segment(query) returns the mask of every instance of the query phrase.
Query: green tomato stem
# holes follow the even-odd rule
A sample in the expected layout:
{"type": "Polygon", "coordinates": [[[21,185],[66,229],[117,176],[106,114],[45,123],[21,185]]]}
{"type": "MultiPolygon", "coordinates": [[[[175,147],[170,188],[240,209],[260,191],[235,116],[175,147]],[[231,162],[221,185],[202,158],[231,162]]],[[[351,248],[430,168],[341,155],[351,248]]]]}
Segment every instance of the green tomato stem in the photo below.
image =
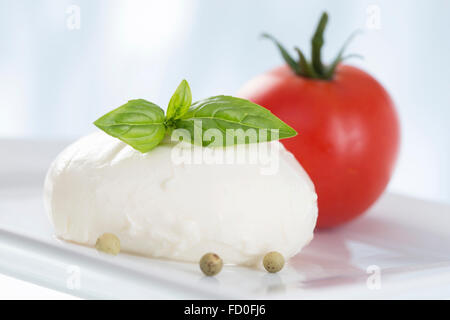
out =
{"type": "Polygon", "coordinates": [[[311,53],[312,63],[313,68],[319,76],[323,76],[324,72],[324,66],[321,59],[321,53],[324,42],[323,35],[328,22],[328,15],[325,11],[321,17],[316,30],[313,37],[311,41],[312,49],[311,53]]]}
{"type": "Polygon", "coordinates": [[[336,71],[338,64],[348,57],[354,57],[357,55],[349,55],[343,58],[343,54],[347,46],[357,32],[354,32],[345,43],[332,63],[328,65],[324,65],[322,61],[322,50],[324,43],[324,38],[323,36],[329,19],[328,14],[325,12],[322,14],[311,41],[311,61],[308,60],[300,49],[296,47],[294,48],[298,55],[298,60],[295,60],[281,44],[281,43],[272,36],[268,34],[263,34],[263,37],[271,40],[277,47],[280,52],[283,59],[296,75],[307,78],[325,80],[332,80],[336,71]]]}

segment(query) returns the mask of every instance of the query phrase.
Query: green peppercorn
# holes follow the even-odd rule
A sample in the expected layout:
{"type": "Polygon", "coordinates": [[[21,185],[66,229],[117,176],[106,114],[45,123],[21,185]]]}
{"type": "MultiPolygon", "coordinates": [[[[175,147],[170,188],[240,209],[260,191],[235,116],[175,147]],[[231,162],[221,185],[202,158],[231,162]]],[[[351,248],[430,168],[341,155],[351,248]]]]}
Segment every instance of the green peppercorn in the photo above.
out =
{"type": "Polygon", "coordinates": [[[223,262],[222,260],[217,254],[213,253],[207,253],[201,258],[200,263],[200,268],[205,275],[208,276],[213,276],[218,274],[221,270],[223,266],[223,262]]]}
{"type": "Polygon", "coordinates": [[[120,251],[120,242],[119,238],[115,235],[110,233],[105,233],[99,237],[96,242],[95,246],[97,250],[108,254],[117,255],[120,251]]]}
{"type": "Polygon", "coordinates": [[[284,266],[285,261],[283,256],[278,252],[273,251],[275,252],[270,252],[266,254],[263,260],[263,264],[265,269],[269,272],[272,273],[276,273],[280,271],[284,266]]]}

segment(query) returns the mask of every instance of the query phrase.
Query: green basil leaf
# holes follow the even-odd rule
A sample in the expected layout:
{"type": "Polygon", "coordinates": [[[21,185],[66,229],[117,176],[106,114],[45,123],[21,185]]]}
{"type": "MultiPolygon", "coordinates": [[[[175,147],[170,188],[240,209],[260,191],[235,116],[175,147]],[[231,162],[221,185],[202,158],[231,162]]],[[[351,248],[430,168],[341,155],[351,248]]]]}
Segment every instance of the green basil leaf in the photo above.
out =
{"type": "Polygon", "coordinates": [[[179,119],[175,121],[175,127],[189,131],[192,143],[196,143],[194,140],[198,133],[201,129],[201,141],[203,146],[211,145],[215,146],[267,141],[276,140],[292,137],[296,135],[296,131],[279,119],[268,110],[263,107],[244,99],[221,95],[208,98],[194,103],[188,111],[179,119]],[[240,140],[236,141],[234,133],[240,129],[245,132],[249,129],[253,129],[252,132],[256,132],[256,141],[240,140]],[[204,134],[208,129],[214,129],[222,133],[221,141],[214,139],[205,139],[204,134]],[[278,136],[271,134],[270,130],[277,130],[278,136]],[[265,131],[268,132],[267,136],[261,134],[265,131]]]}
{"type": "Polygon", "coordinates": [[[165,121],[164,112],[160,107],[152,103],[142,99],[131,100],[120,107],[106,114],[94,122],[97,127],[112,136],[121,140],[140,152],[145,153],[157,146],[163,139],[165,135],[166,129],[164,122],[165,121]]]}
{"type": "Polygon", "coordinates": [[[171,98],[168,106],[167,113],[167,120],[175,119],[179,118],[186,113],[191,105],[192,101],[192,97],[190,88],[188,82],[184,79],[180,84],[171,98]]]}

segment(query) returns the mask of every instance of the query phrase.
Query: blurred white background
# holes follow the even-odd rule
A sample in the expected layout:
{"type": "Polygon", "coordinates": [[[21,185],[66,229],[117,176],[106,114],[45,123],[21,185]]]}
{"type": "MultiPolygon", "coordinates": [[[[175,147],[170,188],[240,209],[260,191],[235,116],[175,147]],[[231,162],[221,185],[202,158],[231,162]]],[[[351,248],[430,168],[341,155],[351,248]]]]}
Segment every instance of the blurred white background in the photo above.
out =
{"type": "Polygon", "coordinates": [[[102,114],[132,98],[145,98],[164,107],[181,79],[185,78],[190,82],[195,100],[217,94],[232,94],[250,78],[282,63],[278,53],[271,43],[260,39],[261,32],[266,31],[278,37],[289,48],[297,45],[309,51],[309,41],[322,10],[326,9],[331,17],[326,35],[325,58],[331,59],[352,31],[360,27],[366,32],[354,40],[348,52],[364,54],[365,59],[350,62],[367,70],[384,84],[396,103],[402,123],[402,148],[396,172],[389,188],[397,192],[450,203],[450,76],[450,42],[448,38],[450,5],[449,0],[410,0],[382,1],[348,0],[332,1],[200,0],[121,1],[117,0],[0,0],[0,95],[1,99],[0,138],[73,139],[94,130],[92,122],[102,114]],[[79,10],[80,16],[79,29],[76,18],[79,10]]]}

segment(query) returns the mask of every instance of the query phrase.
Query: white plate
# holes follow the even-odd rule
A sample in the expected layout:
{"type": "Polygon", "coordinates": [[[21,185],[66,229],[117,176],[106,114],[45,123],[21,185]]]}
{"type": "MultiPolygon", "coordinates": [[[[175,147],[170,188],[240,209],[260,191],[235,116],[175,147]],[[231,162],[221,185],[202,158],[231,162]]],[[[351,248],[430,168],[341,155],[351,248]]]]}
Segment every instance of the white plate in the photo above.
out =
{"type": "Polygon", "coordinates": [[[0,162],[0,272],[18,278],[85,298],[236,298],[240,299],[263,298],[275,299],[282,298],[294,299],[317,298],[448,298],[450,294],[450,207],[397,195],[386,195],[363,217],[341,228],[329,231],[317,232],[311,244],[289,262],[286,268],[279,274],[268,274],[264,271],[231,266],[227,266],[216,278],[203,277],[196,264],[181,263],[147,258],[125,254],[115,257],[99,254],[96,250],[55,239],[43,209],[42,198],[42,185],[46,170],[51,161],[67,143],[28,141],[0,141],[0,149],[3,153],[0,162]]]}

